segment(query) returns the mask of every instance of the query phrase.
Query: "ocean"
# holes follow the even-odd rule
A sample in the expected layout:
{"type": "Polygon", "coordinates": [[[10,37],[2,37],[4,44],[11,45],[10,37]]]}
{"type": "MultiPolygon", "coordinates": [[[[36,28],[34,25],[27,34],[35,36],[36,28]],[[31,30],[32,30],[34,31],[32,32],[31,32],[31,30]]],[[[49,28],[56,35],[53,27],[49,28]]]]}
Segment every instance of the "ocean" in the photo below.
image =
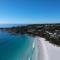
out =
{"type": "Polygon", "coordinates": [[[31,60],[33,50],[32,45],[33,45],[33,41],[34,41],[32,37],[27,35],[20,35],[14,34],[4,31],[0,31],[0,60],[29,60],[30,59],[31,60]]]}

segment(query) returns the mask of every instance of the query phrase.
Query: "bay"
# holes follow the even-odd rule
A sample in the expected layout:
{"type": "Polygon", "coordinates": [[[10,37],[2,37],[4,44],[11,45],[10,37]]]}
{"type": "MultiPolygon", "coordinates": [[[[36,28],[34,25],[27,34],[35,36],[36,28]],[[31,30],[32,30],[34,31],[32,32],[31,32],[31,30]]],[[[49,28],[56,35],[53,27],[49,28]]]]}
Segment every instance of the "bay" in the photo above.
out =
{"type": "Polygon", "coordinates": [[[31,36],[25,35],[14,35],[8,32],[4,31],[0,31],[0,60],[28,60],[30,56],[33,49],[32,46],[33,42],[33,38],[31,36]]]}

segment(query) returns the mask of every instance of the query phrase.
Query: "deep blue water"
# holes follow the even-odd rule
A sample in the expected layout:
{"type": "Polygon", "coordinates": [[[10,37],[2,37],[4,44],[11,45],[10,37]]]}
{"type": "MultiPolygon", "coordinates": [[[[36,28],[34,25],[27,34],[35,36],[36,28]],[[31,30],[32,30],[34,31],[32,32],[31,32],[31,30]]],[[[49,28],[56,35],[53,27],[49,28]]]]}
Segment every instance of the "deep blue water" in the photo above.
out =
{"type": "Polygon", "coordinates": [[[31,36],[23,35],[14,35],[10,33],[4,31],[0,31],[0,60],[29,60],[29,57],[31,57],[33,48],[32,49],[33,39],[31,36]]]}

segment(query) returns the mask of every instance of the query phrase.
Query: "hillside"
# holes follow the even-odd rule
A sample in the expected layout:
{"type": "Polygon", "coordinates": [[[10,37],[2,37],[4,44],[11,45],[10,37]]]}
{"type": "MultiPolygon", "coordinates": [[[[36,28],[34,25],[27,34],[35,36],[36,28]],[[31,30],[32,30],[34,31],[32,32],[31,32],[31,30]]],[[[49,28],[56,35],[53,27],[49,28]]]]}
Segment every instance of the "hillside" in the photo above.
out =
{"type": "Polygon", "coordinates": [[[29,24],[31,25],[19,26],[8,28],[0,28],[0,30],[3,30],[11,32],[18,34],[28,34],[34,36],[38,36],[46,38],[47,42],[48,40],[49,42],[54,44],[60,46],[60,24],[29,24]]]}

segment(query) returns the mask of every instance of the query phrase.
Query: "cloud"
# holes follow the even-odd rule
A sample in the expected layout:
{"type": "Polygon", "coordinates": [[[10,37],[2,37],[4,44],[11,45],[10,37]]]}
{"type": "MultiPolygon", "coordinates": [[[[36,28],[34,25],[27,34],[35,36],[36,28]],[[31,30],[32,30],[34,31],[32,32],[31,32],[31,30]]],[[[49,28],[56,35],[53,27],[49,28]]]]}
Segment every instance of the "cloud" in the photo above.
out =
{"type": "Polygon", "coordinates": [[[12,21],[0,21],[0,24],[18,24],[20,22],[12,21]]]}

